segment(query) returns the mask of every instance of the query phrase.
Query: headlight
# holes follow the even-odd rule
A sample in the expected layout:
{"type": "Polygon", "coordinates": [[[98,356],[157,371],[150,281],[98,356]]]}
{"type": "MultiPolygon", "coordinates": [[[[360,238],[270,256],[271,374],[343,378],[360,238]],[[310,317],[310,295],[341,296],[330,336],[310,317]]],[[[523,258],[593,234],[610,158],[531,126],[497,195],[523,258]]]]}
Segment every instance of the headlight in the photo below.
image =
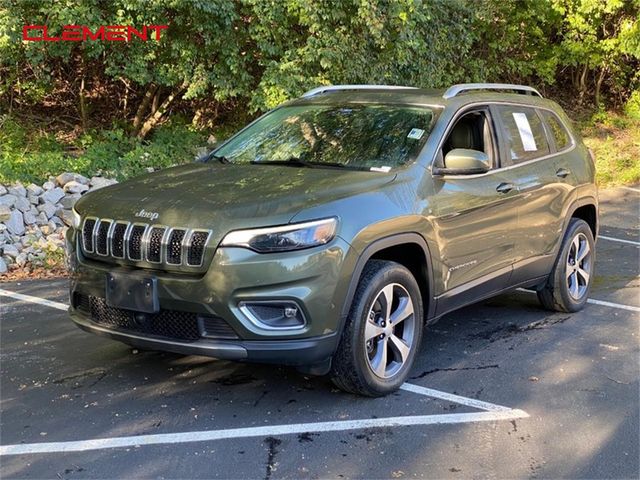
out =
{"type": "Polygon", "coordinates": [[[307,248],[325,244],[331,241],[335,236],[337,224],[336,217],[313,221],[283,226],[234,231],[227,234],[223,240],[221,246],[232,246],[248,248],[260,253],[288,251],[307,248]]]}
{"type": "Polygon", "coordinates": [[[81,224],[81,217],[75,209],[76,208],[72,208],[71,213],[72,211],[72,217],[71,221],[73,229],[79,229],[81,224]]]}

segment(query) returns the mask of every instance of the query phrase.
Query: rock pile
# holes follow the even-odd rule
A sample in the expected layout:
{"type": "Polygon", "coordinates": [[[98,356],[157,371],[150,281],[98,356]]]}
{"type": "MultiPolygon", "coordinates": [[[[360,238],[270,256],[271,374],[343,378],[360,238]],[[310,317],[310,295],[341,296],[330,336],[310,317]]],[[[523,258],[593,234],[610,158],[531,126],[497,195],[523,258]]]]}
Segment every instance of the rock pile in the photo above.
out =
{"type": "Polygon", "coordinates": [[[64,235],[72,220],[72,208],[76,201],[86,192],[113,184],[115,180],[99,177],[87,178],[81,175],[72,173],[64,173],[51,178],[41,186],[34,184],[25,186],[20,183],[9,185],[0,185],[0,276],[9,270],[31,266],[43,266],[48,258],[54,262],[62,260],[64,253],[64,235]]]}

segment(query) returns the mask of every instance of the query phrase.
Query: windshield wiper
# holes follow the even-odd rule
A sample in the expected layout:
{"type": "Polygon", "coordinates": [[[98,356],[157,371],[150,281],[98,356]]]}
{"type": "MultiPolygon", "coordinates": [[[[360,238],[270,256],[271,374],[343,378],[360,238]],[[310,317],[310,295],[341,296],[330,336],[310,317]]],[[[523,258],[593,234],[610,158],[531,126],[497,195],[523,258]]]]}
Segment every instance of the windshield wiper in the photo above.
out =
{"type": "Polygon", "coordinates": [[[307,161],[296,157],[293,157],[286,160],[262,161],[251,161],[250,164],[269,165],[281,165],[297,167],[316,168],[339,168],[359,170],[367,170],[366,168],[362,167],[353,166],[341,163],[334,162],[307,161]]]}
{"type": "Polygon", "coordinates": [[[210,157],[211,158],[218,160],[219,162],[223,164],[227,164],[231,161],[224,156],[221,156],[213,154],[211,154],[210,157]]]}

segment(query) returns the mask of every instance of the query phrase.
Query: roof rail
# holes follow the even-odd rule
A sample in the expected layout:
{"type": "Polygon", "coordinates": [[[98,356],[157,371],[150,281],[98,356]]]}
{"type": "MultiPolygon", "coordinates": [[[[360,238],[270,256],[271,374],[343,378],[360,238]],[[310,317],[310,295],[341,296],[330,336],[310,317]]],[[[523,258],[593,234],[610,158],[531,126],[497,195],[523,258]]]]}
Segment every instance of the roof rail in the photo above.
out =
{"type": "Polygon", "coordinates": [[[443,95],[444,99],[452,98],[465,91],[480,90],[511,90],[521,94],[535,95],[541,97],[543,97],[534,87],[514,84],[490,83],[467,83],[465,84],[457,84],[448,88],[443,95]]]}
{"type": "Polygon", "coordinates": [[[302,95],[303,98],[310,97],[327,92],[341,91],[358,90],[389,90],[412,89],[416,89],[416,87],[386,85],[385,85],[330,85],[326,86],[320,86],[308,91],[302,95]]]}

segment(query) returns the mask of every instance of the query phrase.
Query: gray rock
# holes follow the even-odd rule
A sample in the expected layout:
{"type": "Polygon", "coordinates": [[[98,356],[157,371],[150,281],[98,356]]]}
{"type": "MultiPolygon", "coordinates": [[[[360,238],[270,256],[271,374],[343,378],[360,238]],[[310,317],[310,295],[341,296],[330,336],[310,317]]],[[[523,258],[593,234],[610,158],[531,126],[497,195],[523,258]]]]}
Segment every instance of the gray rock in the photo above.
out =
{"type": "Polygon", "coordinates": [[[64,210],[60,213],[58,213],[59,216],[62,220],[67,226],[72,226],[73,222],[73,215],[71,211],[69,210],[64,210]]]}
{"type": "Polygon", "coordinates": [[[27,198],[30,203],[34,205],[37,205],[39,202],[39,197],[28,193],[27,198]]]}
{"type": "Polygon", "coordinates": [[[15,203],[14,207],[23,212],[28,212],[31,208],[31,204],[27,198],[25,197],[17,197],[16,203],[15,203]]]}
{"type": "Polygon", "coordinates": [[[32,225],[36,223],[37,219],[37,217],[32,213],[28,211],[23,214],[23,220],[25,225],[32,225]]]}
{"type": "Polygon", "coordinates": [[[0,205],[5,205],[9,207],[10,207],[14,206],[17,200],[17,196],[10,194],[7,194],[0,196],[0,205]]]}
{"type": "Polygon", "coordinates": [[[71,181],[66,183],[64,187],[64,192],[73,194],[82,193],[88,190],[89,188],[88,186],[74,180],[71,181]]]}
{"type": "Polygon", "coordinates": [[[36,220],[36,224],[40,226],[47,226],[49,222],[49,218],[45,212],[41,212],[37,215],[36,220]]]}
{"type": "Polygon", "coordinates": [[[46,191],[40,198],[41,203],[50,203],[55,204],[59,201],[64,197],[64,192],[62,188],[57,187],[46,191]]]}
{"type": "Polygon", "coordinates": [[[4,222],[5,221],[9,220],[11,216],[11,211],[9,207],[5,205],[0,205],[0,221],[4,222]]]}
{"type": "Polygon", "coordinates": [[[57,207],[52,203],[46,202],[48,203],[42,203],[44,204],[38,206],[37,209],[40,212],[44,212],[47,217],[47,219],[50,219],[55,213],[57,209],[57,207]]]}
{"type": "Polygon", "coordinates": [[[39,196],[40,195],[44,192],[44,189],[39,186],[35,184],[31,183],[26,187],[27,193],[27,195],[39,196]]]}
{"type": "Polygon", "coordinates": [[[64,198],[60,200],[59,205],[60,205],[65,209],[71,209],[79,198],[81,198],[81,194],[69,194],[64,197],[64,198]]]}
{"type": "Polygon", "coordinates": [[[17,257],[20,252],[16,246],[12,244],[8,244],[1,247],[2,253],[3,255],[8,256],[13,258],[17,257]]]}
{"type": "Polygon", "coordinates": [[[51,221],[55,224],[59,226],[65,226],[64,222],[57,216],[53,216],[51,219],[51,221]]]}
{"type": "Polygon", "coordinates": [[[69,182],[73,181],[74,179],[74,174],[69,172],[64,172],[56,177],[56,182],[59,186],[63,187],[64,186],[69,182]]]}
{"type": "Polygon", "coordinates": [[[90,186],[91,184],[92,189],[97,189],[101,188],[118,183],[116,180],[102,177],[92,177],[90,181],[90,186]]]}
{"type": "Polygon", "coordinates": [[[85,177],[82,175],[78,174],[74,174],[74,179],[75,181],[84,185],[88,185],[90,181],[87,177],[85,177]]]}
{"type": "Polygon", "coordinates": [[[7,272],[9,270],[5,261],[1,256],[0,259],[0,274],[3,274],[7,272]]]}
{"type": "Polygon", "coordinates": [[[27,264],[28,259],[27,254],[23,252],[24,253],[20,253],[16,258],[15,261],[18,266],[22,267],[27,264]]]}
{"type": "Polygon", "coordinates": [[[7,192],[6,188],[2,185],[0,185],[0,196],[5,195],[7,192]]]}
{"type": "Polygon", "coordinates": [[[15,235],[21,235],[25,232],[23,216],[21,212],[17,210],[13,210],[10,215],[10,219],[4,222],[9,232],[15,235]]]}
{"type": "Polygon", "coordinates": [[[55,232],[55,224],[53,225],[53,229],[50,224],[47,224],[40,227],[41,232],[45,235],[49,235],[55,232]]]}
{"type": "Polygon", "coordinates": [[[43,184],[43,189],[46,191],[52,190],[56,187],[55,183],[51,181],[48,181],[43,184]]]}
{"type": "Polygon", "coordinates": [[[20,182],[8,187],[8,193],[14,195],[18,197],[26,197],[27,192],[25,188],[20,182]]]}

